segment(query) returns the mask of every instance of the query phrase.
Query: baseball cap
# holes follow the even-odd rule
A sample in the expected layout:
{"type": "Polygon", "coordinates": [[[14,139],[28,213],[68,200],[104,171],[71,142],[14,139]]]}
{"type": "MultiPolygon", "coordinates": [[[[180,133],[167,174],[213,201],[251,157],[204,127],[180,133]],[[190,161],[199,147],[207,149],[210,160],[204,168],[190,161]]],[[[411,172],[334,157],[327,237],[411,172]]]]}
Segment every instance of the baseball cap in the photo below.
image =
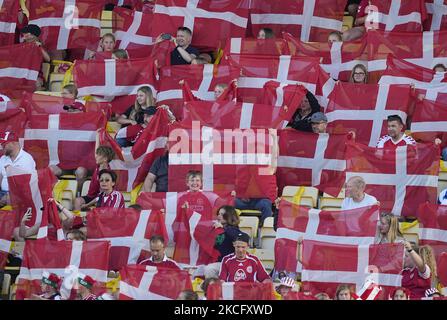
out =
{"type": "Polygon", "coordinates": [[[61,278],[55,274],[53,273],[49,273],[51,274],[44,273],[42,278],[42,282],[46,284],[55,288],[57,288],[58,284],[61,280],[61,278]]]}
{"type": "Polygon", "coordinates": [[[5,131],[7,132],[0,132],[0,144],[1,146],[5,146],[8,142],[14,142],[18,141],[18,137],[14,133],[10,131],[5,131]]]}
{"type": "Polygon", "coordinates": [[[315,112],[311,117],[310,122],[313,123],[318,123],[324,121],[324,122],[328,122],[328,120],[325,114],[321,112],[315,112]]]}
{"type": "Polygon", "coordinates": [[[239,233],[236,237],[234,241],[239,241],[246,242],[248,244],[250,241],[250,236],[249,238],[248,234],[242,232],[240,233],[239,233]]]}
{"type": "Polygon", "coordinates": [[[78,277],[78,283],[89,289],[91,289],[93,285],[94,285],[96,281],[91,277],[87,275],[86,276],[82,278],[80,277],[78,277]]]}
{"type": "Polygon", "coordinates": [[[29,33],[37,37],[39,37],[41,33],[41,31],[40,27],[34,24],[28,24],[28,25],[21,29],[21,33],[29,33]]]}

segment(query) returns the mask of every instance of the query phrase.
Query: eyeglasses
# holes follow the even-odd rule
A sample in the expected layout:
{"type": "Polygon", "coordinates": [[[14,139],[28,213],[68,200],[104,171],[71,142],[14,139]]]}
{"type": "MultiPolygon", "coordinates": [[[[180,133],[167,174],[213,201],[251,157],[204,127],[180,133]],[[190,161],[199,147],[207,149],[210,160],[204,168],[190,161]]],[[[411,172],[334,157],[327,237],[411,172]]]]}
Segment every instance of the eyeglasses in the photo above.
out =
{"type": "Polygon", "coordinates": [[[101,179],[98,181],[103,182],[109,182],[112,180],[110,179],[101,179]]]}

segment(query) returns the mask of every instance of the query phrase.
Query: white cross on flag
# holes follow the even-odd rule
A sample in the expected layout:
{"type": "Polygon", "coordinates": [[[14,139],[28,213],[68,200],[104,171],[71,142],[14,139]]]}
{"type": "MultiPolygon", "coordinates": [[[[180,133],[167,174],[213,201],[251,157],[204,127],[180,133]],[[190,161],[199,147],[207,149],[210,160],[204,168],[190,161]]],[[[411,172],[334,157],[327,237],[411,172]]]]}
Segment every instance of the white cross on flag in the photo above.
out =
{"type": "Polygon", "coordinates": [[[412,118],[411,128],[412,136],[415,139],[428,142],[432,142],[437,138],[441,139],[442,143],[440,147],[444,147],[447,142],[447,103],[438,103],[424,99],[423,101],[418,101],[412,118]]]}
{"type": "Polygon", "coordinates": [[[15,36],[15,32],[17,23],[17,16],[19,8],[19,1],[15,0],[1,0],[0,3],[0,46],[10,45],[14,44],[15,36]]]}
{"type": "Polygon", "coordinates": [[[315,209],[311,209],[297,205],[285,200],[281,200],[279,209],[278,224],[275,245],[275,269],[279,271],[297,272],[301,266],[297,258],[297,252],[298,240],[302,237],[307,240],[321,241],[331,243],[351,245],[368,245],[374,243],[374,239],[377,229],[377,224],[379,217],[379,207],[375,206],[365,207],[351,210],[337,211],[326,211],[315,209]]]}
{"type": "Polygon", "coordinates": [[[432,203],[436,203],[439,165],[439,147],[432,143],[428,144],[419,143],[415,145],[400,146],[395,149],[377,149],[354,143],[348,143],[347,150],[347,160],[346,179],[356,176],[361,176],[366,182],[365,192],[376,197],[384,211],[390,212],[398,216],[416,216],[419,204],[427,201],[432,203]]]}
{"type": "Polygon", "coordinates": [[[288,42],[291,54],[294,55],[301,56],[316,57],[321,58],[320,65],[333,79],[348,82],[354,65],[361,64],[367,66],[366,37],[364,37],[360,40],[345,42],[335,42],[331,43],[325,42],[304,42],[287,33],[283,36],[288,42]]]}
{"type": "Polygon", "coordinates": [[[286,84],[271,80],[265,83],[263,90],[263,98],[262,103],[266,105],[271,105],[276,107],[295,106],[300,106],[303,98],[307,95],[307,90],[304,86],[300,85],[292,84],[286,84]]]}
{"type": "Polygon", "coordinates": [[[0,210],[0,270],[4,270],[3,269],[7,261],[8,255],[10,251],[12,243],[11,240],[13,236],[13,232],[16,225],[17,216],[15,211],[6,211],[0,210]]]}
{"type": "Polygon", "coordinates": [[[139,87],[144,86],[150,86],[155,96],[156,91],[155,87],[156,79],[155,81],[156,69],[152,58],[141,58],[139,59],[108,59],[100,61],[94,60],[80,60],[75,62],[73,72],[74,81],[79,91],[79,96],[96,95],[100,96],[111,97],[136,94],[139,87]]]}
{"type": "Polygon", "coordinates": [[[201,125],[212,127],[216,129],[232,129],[267,128],[279,129],[284,128],[295,113],[300,105],[292,105],[286,108],[269,105],[247,103],[235,102],[215,102],[193,101],[185,104],[183,108],[183,123],[192,123],[194,121],[199,121],[201,125]]]}
{"type": "Polygon", "coordinates": [[[324,192],[328,193],[336,197],[340,192],[345,181],[346,158],[346,143],[348,139],[346,134],[330,134],[324,133],[318,134],[298,131],[290,128],[278,131],[279,141],[279,151],[277,175],[278,186],[280,191],[286,186],[292,185],[303,186],[313,186],[324,192]],[[306,144],[301,142],[306,140],[306,144]]]}
{"type": "Polygon", "coordinates": [[[302,279],[304,290],[314,293],[325,292],[332,297],[335,296],[335,291],[338,285],[343,284],[350,284],[355,285],[356,291],[360,290],[368,280],[373,279],[376,284],[382,286],[384,290],[384,297],[387,297],[386,291],[396,287],[401,286],[402,277],[400,274],[403,268],[404,248],[403,243],[372,245],[338,244],[308,240],[304,240],[303,245],[302,260],[303,264],[302,279]]]}
{"type": "Polygon", "coordinates": [[[206,64],[204,65],[184,65],[166,66],[160,69],[159,90],[157,94],[157,105],[168,104],[178,120],[182,118],[184,99],[181,86],[179,83],[182,80],[186,80],[194,96],[202,100],[214,100],[214,89],[217,84],[227,84],[240,76],[240,69],[232,66],[206,64]]]}
{"type": "Polygon", "coordinates": [[[152,34],[153,15],[151,14],[141,12],[118,7],[113,9],[112,29],[117,41],[117,48],[122,49],[139,49],[147,47],[151,45],[155,42],[155,38],[159,35],[152,34]]]}
{"type": "Polygon", "coordinates": [[[0,68],[0,89],[2,93],[6,93],[8,91],[17,91],[17,96],[21,96],[22,91],[26,91],[33,92],[35,89],[35,85],[43,59],[41,49],[36,45],[32,43],[24,43],[0,47],[0,59],[1,63],[0,68]]]}
{"type": "Polygon", "coordinates": [[[303,86],[317,97],[326,96],[330,93],[333,87],[333,81],[323,69],[319,65],[319,58],[284,56],[246,55],[231,54],[228,58],[228,63],[242,70],[238,82],[238,101],[253,103],[262,103],[263,97],[263,87],[268,81],[275,80],[281,83],[282,86],[299,84],[303,86]]]}
{"type": "Polygon", "coordinates": [[[427,13],[427,18],[424,24],[424,30],[437,31],[442,30],[446,30],[447,26],[447,0],[425,0],[425,4],[427,13]]]}
{"type": "Polygon", "coordinates": [[[63,169],[74,169],[80,166],[87,168],[94,168],[96,164],[94,159],[96,138],[97,130],[105,127],[107,120],[104,113],[100,112],[85,112],[81,113],[59,114],[36,114],[32,116],[25,130],[23,148],[31,154],[36,161],[37,168],[44,168],[50,165],[56,165],[63,169]]]}
{"type": "Polygon", "coordinates": [[[221,281],[212,283],[208,286],[207,293],[207,299],[210,300],[276,300],[273,294],[274,290],[272,282],[263,283],[255,282],[251,283],[245,282],[219,282],[221,281]]]}
{"type": "Polygon", "coordinates": [[[182,270],[163,268],[159,268],[151,266],[135,265],[129,265],[120,270],[120,274],[121,278],[120,283],[120,291],[119,300],[176,300],[181,292],[187,290],[192,290],[191,278],[188,271],[182,270]]]}
{"type": "Polygon", "coordinates": [[[253,0],[251,4],[251,9],[250,13],[252,26],[252,33],[256,36],[261,28],[267,27],[272,29],[277,36],[283,31],[288,32],[304,41],[326,42],[329,33],[335,30],[342,31],[342,22],[346,1],[340,0],[283,0],[279,1],[261,0],[253,0]]]}
{"type": "Polygon", "coordinates": [[[430,203],[424,203],[419,206],[418,214],[419,226],[419,237],[420,245],[430,245],[434,250],[439,265],[442,252],[447,252],[447,206],[430,203]]]}
{"type": "Polygon", "coordinates": [[[221,0],[217,2],[204,0],[158,0],[155,5],[154,10],[153,30],[154,34],[168,33],[175,35],[179,26],[189,27],[193,34],[191,46],[214,50],[225,45],[225,41],[230,38],[235,37],[244,37],[246,31],[248,20],[248,3],[244,0],[221,0]]]}
{"type": "Polygon", "coordinates": [[[66,277],[70,274],[80,272],[91,277],[96,281],[104,283],[107,281],[107,276],[109,261],[110,242],[106,241],[52,241],[44,239],[38,240],[26,241],[20,273],[18,277],[17,299],[19,300],[30,297],[32,293],[39,294],[41,281],[43,272],[54,273],[61,277],[66,277]]]}
{"type": "Polygon", "coordinates": [[[368,14],[365,23],[365,27],[388,31],[419,32],[423,30],[422,26],[427,17],[427,15],[424,0],[392,0],[388,1],[376,0],[369,0],[371,10],[368,14]]]}
{"type": "Polygon", "coordinates": [[[276,56],[283,55],[289,55],[289,51],[288,44],[284,39],[280,38],[257,39],[255,38],[232,38],[227,43],[224,49],[224,54],[228,55],[233,54],[251,54],[276,56]]]}
{"type": "Polygon", "coordinates": [[[156,235],[163,236],[166,244],[168,239],[165,223],[165,219],[162,212],[151,210],[143,210],[139,212],[133,209],[96,208],[87,214],[87,234],[89,240],[95,240],[110,241],[111,245],[109,264],[109,270],[119,270],[123,267],[129,264],[135,264],[141,259],[147,258],[151,255],[149,243],[151,236],[156,235]]]}
{"type": "Polygon", "coordinates": [[[52,0],[35,0],[29,2],[29,24],[37,24],[41,29],[41,33],[40,37],[46,49],[53,50],[61,50],[79,48],[87,48],[95,51],[100,37],[101,21],[101,15],[104,5],[103,1],[89,0],[61,0],[56,2],[52,0]]]}
{"type": "Polygon", "coordinates": [[[329,133],[346,133],[353,130],[356,134],[356,141],[371,146],[376,146],[378,139],[387,132],[387,117],[391,115],[399,115],[405,124],[407,117],[408,111],[412,98],[411,88],[410,85],[391,85],[359,84],[338,82],[329,97],[329,103],[325,112],[328,119],[328,125],[327,129],[329,133]]]}

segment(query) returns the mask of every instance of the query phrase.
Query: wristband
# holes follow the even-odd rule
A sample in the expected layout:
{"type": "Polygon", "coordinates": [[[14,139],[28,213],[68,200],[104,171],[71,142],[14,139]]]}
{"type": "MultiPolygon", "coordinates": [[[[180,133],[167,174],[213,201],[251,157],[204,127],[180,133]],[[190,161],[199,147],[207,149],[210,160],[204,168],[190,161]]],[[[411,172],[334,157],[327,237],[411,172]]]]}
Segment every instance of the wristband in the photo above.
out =
{"type": "Polygon", "coordinates": [[[410,253],[415,250],[413,249],[407,250],[408,253],[410,253]]]}

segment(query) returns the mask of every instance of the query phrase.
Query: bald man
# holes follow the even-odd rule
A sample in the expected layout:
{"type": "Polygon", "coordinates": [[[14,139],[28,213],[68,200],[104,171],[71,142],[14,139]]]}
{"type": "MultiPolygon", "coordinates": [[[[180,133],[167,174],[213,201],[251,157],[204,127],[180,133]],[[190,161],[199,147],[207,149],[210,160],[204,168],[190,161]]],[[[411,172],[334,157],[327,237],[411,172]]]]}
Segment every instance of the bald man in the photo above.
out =
{"type": "Polygon", "coordinates": [[[347,210],[352,209],[374,205],[379,203],[375,197],[368,194],[364,192],[366,184],[363,178],[359,176],[354,176],[349,179],[346,184],[345,189],[345,198],[342,203],[341,210],[347,210]]]}

